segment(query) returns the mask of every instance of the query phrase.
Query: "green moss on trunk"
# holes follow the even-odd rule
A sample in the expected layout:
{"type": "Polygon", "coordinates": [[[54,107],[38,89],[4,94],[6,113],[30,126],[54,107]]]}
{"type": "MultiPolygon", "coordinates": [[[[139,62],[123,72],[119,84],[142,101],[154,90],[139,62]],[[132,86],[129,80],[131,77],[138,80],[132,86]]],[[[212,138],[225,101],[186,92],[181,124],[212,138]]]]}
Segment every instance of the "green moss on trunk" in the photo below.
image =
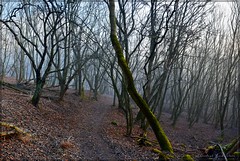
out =
{"type": "Polygon", "coordinates": [[[116,53],[116,55],[118,59],[118,63],[121,68],[124,75],[127,81],[127,88],[128,92],[132,98],[138,106],[143,113],[147,119],[154,132],[157,139],[162,150],[167,151],[173,153],[173,150],[171,144],[166,135],[161,127],[159,122],[155,116],[151,111],[148,105],[144,100],[138,93],[135,87],[134,82],[131,71],[130,70],[124,57],[122,48],[117,37],[116,32],[115,8],[114,1],[114,0],[110,0],[109,8],[110,14],[111,33],[110,36],[112,44],[116,53]]]}
{"type": "Polygon", "coordinates": [[[37,107],[40,100],[41,95],[42,91],[43,85],[42,81],[37,81],[36,88],[34,92],[34,94],[31,100],[32,104],[36,107],[37,107]]]}

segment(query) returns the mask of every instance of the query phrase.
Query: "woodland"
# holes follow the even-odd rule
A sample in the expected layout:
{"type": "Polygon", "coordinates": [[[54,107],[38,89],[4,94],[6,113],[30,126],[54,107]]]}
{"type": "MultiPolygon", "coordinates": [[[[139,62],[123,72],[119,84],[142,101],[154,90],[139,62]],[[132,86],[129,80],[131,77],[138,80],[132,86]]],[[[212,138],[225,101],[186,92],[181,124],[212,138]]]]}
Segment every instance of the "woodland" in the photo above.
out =
{"type": "Polygon", "coordinates": [[[0,136],[0,159],[11,160],[61,159],[72,160],[186,160],[239,160],[240,154],[240,135],[239,131],[240,107],[240,2],[236,0],[229,2],[218,2],[198,0],[194,1],[188,0],[108,0],[96,1],[72,0],[21,0],[12,2],[2,1],[0,7],[1,51],[0,66],[0,94],[1,106],[0,125],[1,129],[0,136]]]}

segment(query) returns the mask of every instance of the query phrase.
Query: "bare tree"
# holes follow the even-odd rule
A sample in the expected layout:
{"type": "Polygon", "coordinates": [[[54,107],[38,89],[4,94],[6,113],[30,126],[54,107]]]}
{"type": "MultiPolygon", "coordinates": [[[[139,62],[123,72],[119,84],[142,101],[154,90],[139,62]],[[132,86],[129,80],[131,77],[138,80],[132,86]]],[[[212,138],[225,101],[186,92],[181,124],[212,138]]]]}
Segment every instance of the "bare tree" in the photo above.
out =
{"type": "Polygon", "coordinates": [[[171,145],[168,139],[155,116],[151,111],[147,103],[142,98],[138,93],[136,90],[133,79],[132,74],[124,57],[122,48],[116,34],[116,24],[115,9],[115,5],[113,0],[109,0],[109,8],[110,16],[109,14],[110,19],[111,31],[110,37],[115,51],[118,59],[118,63],[122,70],[124,76],[126,80],[128,92],[131,96],[132,98],[141,110],[146,117],[150,124],[155,134],[160,146],[164,151],[168,151],[172,153],[173,153],[173,150],[171,145]]]}
{"type": "MultiPolygon", "coordinates": [[[[64,2],[63,5],[65,9],[64,12],[65,16],[65,20],[62,22],[62,26],[63,26],[58,33],[57,39],[61,38],[60,35],[64,35],[65,39],[60,43],[56,46],[58,51],[54,61],[53,64],[56,70],[52,72],[53,77],[56,77],[58,81],[60,88],[59,96],[59,100],[63,100],[63,98],[65,94],[68,89],[70,84],[74,78],[78,75],[82,68],[85,62],[84,56],[85,52],[79,53],[82,51],[81,48],[85,48],[82,44],[82,36],[83,32],[82,27],[83,22],[78,22],[78,16],[81,5],[81,3],[64,2]]],[[[88,41],[88,39],[85,40],[88,41]]]]}
{"type": "Polygon", "coordinates": [[[9,30],[13,35],[18,44],[26,55],[30,61],[35,73],[36,79],[36,88],[34,94],[32,98],[32,104],[37,107],[41,95],[42,89],[46,82],[47,77],[51,69],[53,60],[57,52],[56,48],[57,44],[64,40],[67,35],[60,37],[56,41],[56,33],[58,29],[62,27],[62,21],[64,17],[63,11],[57,2],[48,2],[44,0],[43,2],[35,3],[36,4],[28,3],[19,3],[20,7],[16,7],[11,11],[9,16],[5,19],[1,19],[1,21],[9,30]],[[22,29],[17,20],[21,19],[20,14],[26,16],[26,23],[25,25],[29,27],[29,32],[33,35],[30,37],[23,32],[23,27],[22,29]],[[35,59],[32,54],[34,50],[37,58],[35,59]],[[29,47],[27,48],[22,44],[27,43],[29,47]],[[33,36],[36,41],[33,41],[33,36]]]}
{"type": "Polygon", "coordinates": [[[239,47],[236,43],[239,39],[239,25],[240,13],[238,12],[239,8],[238,3],[235,3],[236,10],[233,13],[231,21],[231,40],[227,41],[225,46],[230,48],[225,48],[225,50],[223,50],[224,53],[218,61],[220,64],[222,61],[222,74],[220,78],[221,79],[222,79],[221,83],[217,82],[220,83],[215,85],[217,86],[220,84],[220,88],[218,86],[219,92],[217,95],[219,99],[218,100],[218,117],[217,121],[219,121],[221,132],[222,130],[222,137],[224,134],[225,119],[232,97],[233,99],[232,94],[234,94],[234,88],[233,79],[235,74],[234,71],[237,70],[236,68],[239,61],[239,47]]]}

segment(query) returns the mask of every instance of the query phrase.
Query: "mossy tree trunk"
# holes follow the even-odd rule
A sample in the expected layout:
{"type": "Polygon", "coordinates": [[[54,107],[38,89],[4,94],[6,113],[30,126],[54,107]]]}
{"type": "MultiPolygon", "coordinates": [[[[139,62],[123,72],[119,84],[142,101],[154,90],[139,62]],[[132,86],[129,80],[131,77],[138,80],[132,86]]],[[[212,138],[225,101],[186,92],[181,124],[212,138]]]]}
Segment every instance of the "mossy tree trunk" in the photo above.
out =
{"type": "Polygon", "coordinates": [[[44,84],[45,86],[46,76],[41,77],[41,75],[40,70],[36,70],[36,86],[33,96],[31,100],[31,103],[36,107],[37,107],[40,100],[40,99],[42,92],[42,91],[44,84]]]}
{"type": "Polygon", "coordinates": [[[127,64],[123,54],[122,48],[117,37],[116,30],[115,6],[114,0],[109,0],[109,6],[110,16],[109,14],[110,19],[111,31],[110,36],[112,44],[116,53],[116,55],[118,59],[118,63],[122,70],[123,74],[124,75],[126,79],[127,87],[128,92],[132,98],[146,117],[154,132],[157,139],[162,150],[167,151],[173,153],[172,145],[171,144],[161,126],[159,122],[155,116],[151,111],[148,105],[144,100],[138,93],[135,87],[132,74],[127,64]]]}
{"type": "Polygon", "coordinates": [[[64,83],[66,84],[61,84],[60,87],[59,100],[59,101],[63,101],[64,97],[65,94],[68,89],[68,84],[64,83]]]}
{"type": "Polygon", "coordinates": [[[37,107],[40,100],[41,95],[44,84],[42,81],[43,80],[37,80],[36,87],[35,91],[34,92],[33,96],[31,100],[32,104],[36,107],[37,107]]]}

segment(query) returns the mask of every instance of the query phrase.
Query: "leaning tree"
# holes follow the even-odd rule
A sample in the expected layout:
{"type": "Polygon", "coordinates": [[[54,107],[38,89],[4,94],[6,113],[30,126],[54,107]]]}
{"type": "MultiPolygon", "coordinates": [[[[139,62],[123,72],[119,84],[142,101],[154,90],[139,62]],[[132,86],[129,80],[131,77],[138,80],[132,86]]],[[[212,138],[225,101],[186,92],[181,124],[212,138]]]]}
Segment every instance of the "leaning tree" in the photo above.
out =
{"type": "Polygon", "coordinates": [[[115,51],[119,66],[121,67],[123,74],[126,80],[128,93],[129,93],[132,98],[138,106],[147,119],[153,130],[157,139],[162,150],[167,151],[173,153],[172,145],[171,144],[161,126],[159,122],[155,116],[151,111],[148,105],[144,99],[140,96],[135,87],[135,86],[131,70],[130,69],[123,54],[123,50],[118,39],[116,31],[116,26],[115,7],[114,0],[110,0],[109,3],[109,14],[111,30],[110,35],[111,41],[115,51]]]}

